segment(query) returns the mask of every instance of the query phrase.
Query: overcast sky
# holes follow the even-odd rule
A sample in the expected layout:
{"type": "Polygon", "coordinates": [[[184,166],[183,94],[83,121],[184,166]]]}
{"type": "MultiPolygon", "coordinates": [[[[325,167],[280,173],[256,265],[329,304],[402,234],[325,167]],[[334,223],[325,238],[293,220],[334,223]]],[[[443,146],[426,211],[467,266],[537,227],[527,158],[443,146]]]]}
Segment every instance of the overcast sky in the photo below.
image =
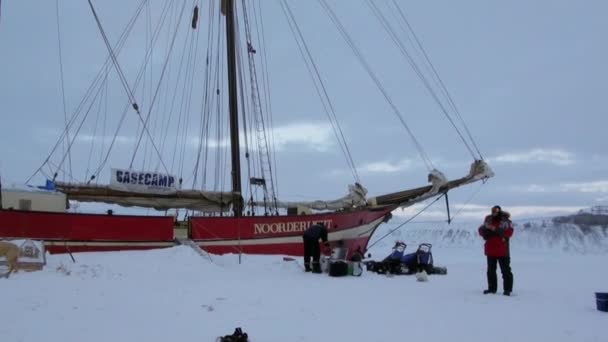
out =
{"type": "MultiPolygon", "coordinates": [[[[476,184],[449,193],[453,213],[467,205],[458,215],[473,217],[486,213],[496,203],[520,218],[571,212],[594,205],[608,205],[608,110],[606,104],[608,69],[607,20],[608,2],[600,0],[566,1],[559,0],[511,1],[464,0],[460,1],[398,1],[454,100],[482,154],[497,174],[484,186],[476,184]]],[[[0,17],[0,172],[3,186],[23,183],[45,159],[61,132],[64,122],[59,66],[55,1],[29,1],[3,0],[0,17]]],[[[426,184],[426,168],[392,110],[316,1],[288,1],[322,74],[363,184],[372,196],[426,184]]],[[[263,4],[277,154],[279,196],[289,200],[333,199],[344,195],[353,180],[295,44],[278,1],[267,0],[263,4]]],[[[450,127],[438,108],[363,1],[329,1],[424,148],[436,168],[452,179],[466,174],[472,158],[450,127]]],[[[66,102],[70,114],[108,55],[86,1],[60,1],[59,9],[66,102]]],[[[95,1],[110,41],[115,42],[138,2],[129,0],[95,1]]],[[[110,166],[127,169],[134,137],[123,131],[110,166]]],[[[80,135],[81,149],[72,154],[72,162],[82,168],[89,158],[88,141],[99,139],[99,132],[80,135]]],[[[120,55],[119,60],[129,81],[133,82],[140,59],[120,55]]],[[[445,215],[443,201],[433,206],[429,215],[440,218],[445,215]]],[[[45,180],[39,175],[31,183],[40,184],[45,180]]],[[[378,7],[384,9],[388,1],[378,1],[378,7]]],[[[101,174],[108,182],[109,171],[101,174]]]]}

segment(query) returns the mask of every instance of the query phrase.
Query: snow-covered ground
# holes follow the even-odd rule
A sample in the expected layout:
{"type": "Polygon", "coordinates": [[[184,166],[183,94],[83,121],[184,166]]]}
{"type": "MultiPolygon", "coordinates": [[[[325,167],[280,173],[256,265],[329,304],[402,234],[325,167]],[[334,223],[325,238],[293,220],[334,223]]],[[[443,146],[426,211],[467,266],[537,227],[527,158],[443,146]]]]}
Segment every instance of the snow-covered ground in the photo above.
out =
{"type": "MultiPolygon", "coordinates": [[[[367,272],[360,277],[335,278],[302,272],[301,261],[284,261],[281,256],[243,256],[241,265],[236,254],[202,258],[186,246],[152,251],[75,254],[75,263],[66,255],[50,255],[44,271],[29,273],[20,272],[8,279],[0,279],[0,341],[85,341],[89,342],[128,341],[214,341],[217,336],[232,333],[235,327],[242,327],[254,342],[287,341],[481,341],[608,341],[608,313],[596,311],[594,291],[608,292],[608,274],[605,270],[606,255],[581,255],[556,252],[514,250],[512,264],[515,277],[514,297],[480,294],[485,285],[485,262],[480,245],[434,248],[435,264],[448,266],[448,276],[430,276],[430,282],[420,283],[410,276],[388,277],[367,272]]],[[[380,259],[390,252],[390,239],[372,249],[372,259],[380,259]]]]}

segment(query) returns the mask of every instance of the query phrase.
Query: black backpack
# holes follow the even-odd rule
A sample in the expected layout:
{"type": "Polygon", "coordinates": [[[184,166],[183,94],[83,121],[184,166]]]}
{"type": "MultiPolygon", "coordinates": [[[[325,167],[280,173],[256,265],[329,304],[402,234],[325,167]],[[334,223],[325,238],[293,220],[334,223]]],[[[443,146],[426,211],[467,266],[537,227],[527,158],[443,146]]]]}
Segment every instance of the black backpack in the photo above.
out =
{"type": "Polygon", "coordinates": [[[235,329],[234,333],[231,335],[227,335],[218,339],[219,342],[249,342],[247,333],[242,332],[242,330],[240,327],[235,329]]]}

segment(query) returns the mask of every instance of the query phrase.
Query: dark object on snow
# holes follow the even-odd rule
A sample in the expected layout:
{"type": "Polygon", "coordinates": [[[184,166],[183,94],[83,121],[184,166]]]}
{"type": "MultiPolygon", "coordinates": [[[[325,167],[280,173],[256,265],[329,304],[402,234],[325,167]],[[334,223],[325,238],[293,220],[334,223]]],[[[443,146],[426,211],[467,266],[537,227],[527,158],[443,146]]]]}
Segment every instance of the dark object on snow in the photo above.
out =
{"type": "Polygon", "coordinates": [[[242,330],[239,326],[238,329],[237,327],[232,335],[228,335],[219,338],[219,342],[249,342],[247,333],[242,332],[242,330]]]}
{"type": "Polygon", "coordinates": [[[597,292],[595,293],[597,310],[604,312],[608,312],[608,293],[603,293],[597,292]]]}
{"type": "Polygon", "coordinates": [[[512,292],[513,286],[513,276],[510,265],[510,257],[503,257],[499,258],[487,256],[487,275],[488,289],[495,292],[497,291],[498,278],[497,277],[497,265],[499,265],[501,270],[503,281],[503,290],[506,292],[512,292]]]}
{"type": "Polygon", "coordinates": [[[312,270],[313,273],[322,273],[320,263],[320,255],[319,238],[327,248],[329,246],[328,239],[328,233],[327,229],[323,223],[317,223],[308,228],[303,234],[304,260],[305,271],[308,272],[312,270]],[[312,259],[312,268],[311,265],[311,257],[312,259]]]}
{"type": "Polygon", "coordinates": [[[443,275],[447,275],[447,267],[441,266],[433,266],[432,269],[433,270],[429,273],[427,271],[427,274],[433,274],[443,275]]]}
{"type": "Polygon", "coordinates": [[[329,275],[335,277],[347,276],[348,274],[348,263],[344,261],[331,261],[329,265],[329,275]]]}
{"type": "Polygon", "coordinates": [[[356,250],[353,253],[350,259],[350,261],[357,262],[359,262],[363,260],[364,258],[364,254],[361,250],[361,248],[359,245],[356,250]]]}

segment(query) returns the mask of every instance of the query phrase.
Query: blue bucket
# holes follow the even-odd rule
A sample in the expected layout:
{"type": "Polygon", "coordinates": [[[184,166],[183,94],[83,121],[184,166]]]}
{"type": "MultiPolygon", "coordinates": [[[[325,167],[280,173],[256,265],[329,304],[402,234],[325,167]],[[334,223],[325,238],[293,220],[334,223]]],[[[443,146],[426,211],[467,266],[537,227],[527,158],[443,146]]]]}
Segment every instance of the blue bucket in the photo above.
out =
{"type": "Polygon", "coordinates": [[[604,312],[608,312],[608,293],[603,293],[597,292],[595,293],[596,299],[597,310],[604,312]]]}

